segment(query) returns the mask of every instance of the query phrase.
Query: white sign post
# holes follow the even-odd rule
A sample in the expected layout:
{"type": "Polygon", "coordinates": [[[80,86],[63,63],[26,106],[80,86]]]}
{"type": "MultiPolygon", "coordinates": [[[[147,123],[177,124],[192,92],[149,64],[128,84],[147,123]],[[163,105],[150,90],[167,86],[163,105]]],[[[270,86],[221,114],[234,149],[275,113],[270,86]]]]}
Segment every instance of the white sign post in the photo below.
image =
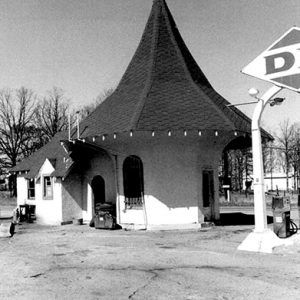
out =
{"type": "Polygon", "coordinates": [[[300,28],[293,27],[278,40],[242,70],[243,73],[271,82],[275,84],[259,99],[254,111],[252,121],[252,141],[253,163],[254,189],[254,200],[255,228],[239,246],[237,250],[242,250],[259,252],[272,253],[273,248],[280,245],[291,243],[278,238],[274,232],[267,227],[267,221],[265,195],[264,182],[263,162],[261,141],[260,122],[263,111],[267,104],[271,101],[273,97],[285,87],[295,91],[300,91],[300,28]]]}

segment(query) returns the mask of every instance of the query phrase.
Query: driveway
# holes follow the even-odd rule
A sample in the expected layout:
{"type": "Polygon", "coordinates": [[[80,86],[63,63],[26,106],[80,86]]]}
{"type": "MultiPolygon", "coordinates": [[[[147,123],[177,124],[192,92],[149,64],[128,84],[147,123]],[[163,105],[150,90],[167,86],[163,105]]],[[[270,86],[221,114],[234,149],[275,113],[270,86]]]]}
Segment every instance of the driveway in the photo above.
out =
{"type": "Polygon", "coordinates": [[[0,299],[276,299],[300,299],[300,235],[293,236],[297,244],[288,248],[279,248],[272,254],[265,254],[237,251],[237,247],[254,226],[223,226],[193,231],[113,231],[97,230],[86,225],[69,225],[57,227],[49,227],[32,224],[19,225],[18,231],[13,237],[0,239],[0,262],[1,266],[0,281],[0,299]]]}

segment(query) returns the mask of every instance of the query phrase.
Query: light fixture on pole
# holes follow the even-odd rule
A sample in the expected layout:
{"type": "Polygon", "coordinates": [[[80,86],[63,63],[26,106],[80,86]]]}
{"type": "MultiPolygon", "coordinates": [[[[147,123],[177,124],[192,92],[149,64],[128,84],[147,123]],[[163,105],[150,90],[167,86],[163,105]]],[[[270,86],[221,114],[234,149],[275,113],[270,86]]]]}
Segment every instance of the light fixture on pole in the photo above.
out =
{"type": "MultiPolygon", "coordinates": [[[[276,105],[281,105],[285,99],[286,98],[275,97],[277,98],[269,99],[268,102],[269,102],[271,107],[275,106],[276,105]]],[[[249,95],[254,98],[258,100],[258,101],[262,100],[258,97],[259,92],[260,91],[255,88],[250,88],[248,91],[249,95]]],[[[251,103],[253,103],[252,101],[251,103]]]]}
{"type": "Polygon", "coordinates": [[[272,107],[276,105],[281,105],[282,103],[285,99],[286,98],[280,98],[279,97],[272,99],[270,102],[270,106],[272,107]]]}

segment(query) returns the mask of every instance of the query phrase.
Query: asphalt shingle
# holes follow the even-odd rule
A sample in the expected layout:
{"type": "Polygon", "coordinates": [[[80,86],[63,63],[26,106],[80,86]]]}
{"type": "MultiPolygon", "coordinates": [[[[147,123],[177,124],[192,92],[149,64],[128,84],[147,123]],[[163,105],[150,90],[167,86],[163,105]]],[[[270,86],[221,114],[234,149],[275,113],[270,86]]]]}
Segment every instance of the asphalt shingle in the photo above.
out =
{"type": "Polygon", "coordinates": [[[27,158],[23,160],[10,170],[11,173],[16,172],[28,172],[24,177],[30,178],[34,178],[38,173],[40,169],[44,163],[47,158],[56,170],[51,175],[57,177],[64,177],[70,167],[70,163],[71,159],[60,144],[60,141],[67,138],[67,132],[60,132],[55,135],[50,142],[27,158]]]}

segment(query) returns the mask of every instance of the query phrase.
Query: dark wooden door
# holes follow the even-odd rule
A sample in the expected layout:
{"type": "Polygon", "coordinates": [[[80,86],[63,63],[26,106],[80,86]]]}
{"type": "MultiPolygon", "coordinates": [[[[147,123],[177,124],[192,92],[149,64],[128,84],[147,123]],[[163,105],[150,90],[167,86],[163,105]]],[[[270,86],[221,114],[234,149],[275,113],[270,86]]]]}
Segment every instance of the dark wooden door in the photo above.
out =
{"type": "Polygon", "coordinates": [[[203,207],[206,211],[206,216],[207,220],[213,220],[214,216],[214,200],[215,202],[214,195],[214,174],[213,170],[204,170],[203,173],[202,187],[203,193],[203,207]]]}
{"type": "Polygon", "coordinates": [[[106,199],[105,198],[105,182],[101,175],[99,175],[94,177],[91,184],[93,192],[94,200],[94,210],[96,213],[99,209],[99,205],[105,203],[106,199]]]}

